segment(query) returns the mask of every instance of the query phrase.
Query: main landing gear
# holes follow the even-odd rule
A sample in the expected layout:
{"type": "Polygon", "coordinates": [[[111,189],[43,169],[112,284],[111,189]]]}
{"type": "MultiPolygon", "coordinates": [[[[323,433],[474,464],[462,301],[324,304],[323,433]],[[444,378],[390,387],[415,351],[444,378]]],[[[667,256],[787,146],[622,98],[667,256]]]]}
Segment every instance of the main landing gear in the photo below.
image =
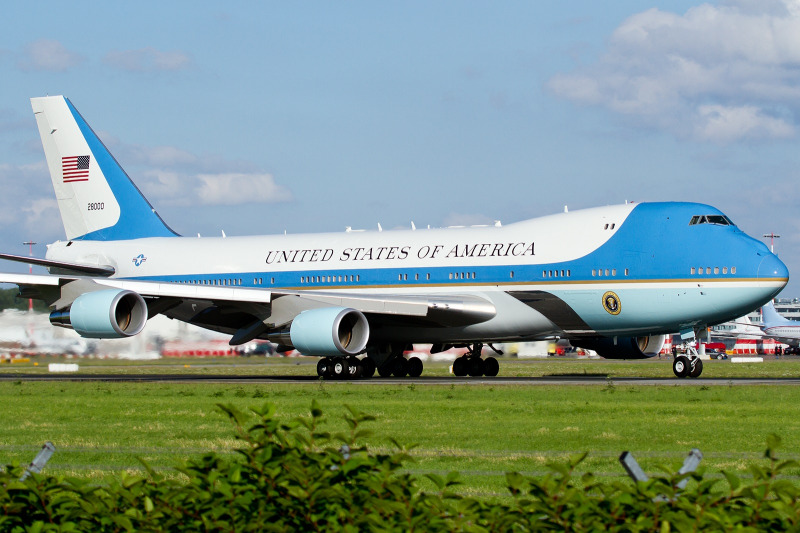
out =
{"type": "MultiPolygon", "coordinates": [[[[460,377],[467,376],[476,377],[485,376],[492,377],[497,376],[499,369],[499,364],[496,358],[490,356],[484,359],[481,356],[483,346],[482,342],[472,345],[469,352],[455,360],[453,366],[453,374],[460,377]]],[[[503,354],[490,344],[488,346],[499,355],[503,354]]]]}
{"type": "Polygon", "coordinates": [[[325,357],[319,360],[317,364],[317,373],[319,377],[338,379],[349,379],[368,378],[374,375],[376,368],[374,361],[368,357],[361,359],[352,356],[348,357],[325,357]]]}
{"type": "Polygon", "coordinates": [[[695,349],[692,345],[688,345],[686,351],[686,355],[678,355],[673,362],[673,373],[679,378],[685,378],[687,377],[696,378],[700,376],[702,372],[703,366],[702,360],[699,358],[695,349]]]}
{"type": "Polygon", "coordinates": [[[345,380],[374,377],[376,370],[381,377],[419,377],[423,370],[423,362],[417,357],[405,358],[401,356],[392,358],[384,362],[381,366],[377,366],[375,360],[368,356],[361,359],[353,357],[324,357],[317,362],[317,375],[324,378],[345,380]]]}

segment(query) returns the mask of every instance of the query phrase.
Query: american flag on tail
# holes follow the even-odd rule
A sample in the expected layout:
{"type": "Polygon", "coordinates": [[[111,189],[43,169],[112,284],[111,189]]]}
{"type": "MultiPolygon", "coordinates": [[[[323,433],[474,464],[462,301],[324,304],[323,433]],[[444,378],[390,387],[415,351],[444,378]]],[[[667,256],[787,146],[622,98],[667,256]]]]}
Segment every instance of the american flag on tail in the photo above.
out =
{"type": "Polygon", "coordinates": [[[70,183],[90,180],[89,179],[89,170],[90,156],[86,155],[87,156],[76,156],[62,157],[62,174],[64,183],[70,183]]]}

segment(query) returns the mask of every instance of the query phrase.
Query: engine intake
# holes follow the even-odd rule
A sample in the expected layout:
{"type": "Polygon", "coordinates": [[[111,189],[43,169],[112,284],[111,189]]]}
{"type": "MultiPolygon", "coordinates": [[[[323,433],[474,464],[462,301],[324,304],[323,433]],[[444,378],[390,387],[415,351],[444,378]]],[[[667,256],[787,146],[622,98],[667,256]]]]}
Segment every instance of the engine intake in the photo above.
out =
{"type": "Polygon", "coordinates": [[[649,358],[659,354],[664,344],[666,335],[656,335],[654,336],[630,337],[617,337],[615,344],[615,339],[611,337],[598,337],[574,339],[570,339],[571,345],[596,351],[601,357],[608,359],[640,359],[649,358]]]}
{"type": "Polygon", "coordinates": [[[331,307],[306,310],[297,315],[291,323],[289,330],[291,345],[304,354],[309,355],[330,356],[355,355],[364,351],[369,337],[369,327],[366,317],[359,311],[351,308],[331,307]]]}
{"type": "Polygon", "coordinates": [[[53,325],[75,330],[80,336],[88,338],[121,338],[133,336],[141,332],[145,325],[148,318],[147,306],[144,300],[139,294],[132,291],[110,289],[86,293],[78,296],[68,308],[54,311],[50,314],[50,321],[53,325]]]}

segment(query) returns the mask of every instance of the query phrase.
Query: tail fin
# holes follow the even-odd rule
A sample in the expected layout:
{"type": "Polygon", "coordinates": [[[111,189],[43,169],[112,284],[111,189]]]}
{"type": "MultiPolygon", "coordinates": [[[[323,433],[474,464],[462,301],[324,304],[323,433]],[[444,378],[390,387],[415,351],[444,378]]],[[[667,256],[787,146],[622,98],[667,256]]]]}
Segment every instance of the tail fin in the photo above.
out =
{"type": "Polygon", "coordinates": [[[762,307],[762,323],[763,327],[772,327],[790,324],[797,325],[797,323],[782,316],[777,312],[772,301],[770,301],[762,307]]]}
{"type": "Polygon", "coordinates": [[[62,96],[54,96],[31,99],[64,227],[68,240],[123,240],[147,237],[177,236],[163,221],[69,100],[62,96]]]}

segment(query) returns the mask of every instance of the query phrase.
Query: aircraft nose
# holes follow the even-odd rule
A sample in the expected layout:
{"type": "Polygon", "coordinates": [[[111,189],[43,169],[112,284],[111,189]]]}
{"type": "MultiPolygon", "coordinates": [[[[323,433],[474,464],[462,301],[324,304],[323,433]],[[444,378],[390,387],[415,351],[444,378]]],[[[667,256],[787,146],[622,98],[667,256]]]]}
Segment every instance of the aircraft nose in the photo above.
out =
{"type": "Polygon", "coordinates": [[[763,258],[759,266],[757,275],[759,279],[772,278],[784,278],[788,283],[789,273],[788,269],[786,266],[778,257],[770,253],[763,258]]]}

